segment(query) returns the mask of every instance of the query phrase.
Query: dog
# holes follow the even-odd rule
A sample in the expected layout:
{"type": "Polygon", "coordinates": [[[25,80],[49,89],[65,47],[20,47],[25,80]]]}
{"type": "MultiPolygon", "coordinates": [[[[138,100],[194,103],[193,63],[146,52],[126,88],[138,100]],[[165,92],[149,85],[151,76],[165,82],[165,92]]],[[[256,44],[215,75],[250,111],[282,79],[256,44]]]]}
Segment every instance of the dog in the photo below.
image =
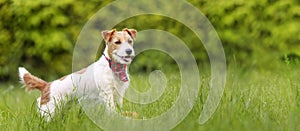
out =
{"type": "MultiPolygon", "coordinates": [[[[51,119],[54,114],[57,107],[58,103],[66,103],[69,96],[73,96],[78,88],[84,86],[88,88],[93,86],[98,88],[99,93],[97,97],[103,102],[108,110],[115,111],[117,102],[121,108],[123,104],[123,99],[125,92],[129,85],[130,81],[128,73],[128,66],[132,61],[135,55],[133,47],[134,42],[136,39],[137,30],[133,29],[128,29],[126,28],[121,31],[117,31],[116,29],[102,31],[102,36],[106,44],[106,46],[102,56],[95,62],[86,68],[74,73],[65,76],[61,78],[51,82],[47,82],[35,76],[30,73],[23,67],[19,67],[19,74],[20,80],[25,86],[27,91],[31,90],[36,89],[41,91],[41,96],[37,99],[38,109],[41,115],[48,121],[51,119]]],[[[137,113],[133,111],[133,116],[137,116],[137,113]]]]}

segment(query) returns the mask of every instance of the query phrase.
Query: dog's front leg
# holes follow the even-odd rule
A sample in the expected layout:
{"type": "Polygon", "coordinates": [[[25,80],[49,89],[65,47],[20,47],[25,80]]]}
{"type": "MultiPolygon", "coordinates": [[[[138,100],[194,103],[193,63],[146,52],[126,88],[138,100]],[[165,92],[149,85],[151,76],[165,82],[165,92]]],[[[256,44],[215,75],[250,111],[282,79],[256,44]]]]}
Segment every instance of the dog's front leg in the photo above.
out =
{"type": "Polygon", "coordinates": [[[123,99],[125,92],[125,90],[120,90],[119,92],[118,99],[117,100],[119,101],[117,101],[120,107],[122,108],[123,106],[123,99]]]}
{"type": "Polygon", "coordinates": [[[113,92],[111,89],[112,88],[106,88],[101,94],[100,92],[100,96],[103,97],[103,100],[105,103],[107,110],[114,111],[116,109],[114,101],[113,92]]]}
{"type": "Polygon", "coordinates": [[[123,100],[127,87],[128,89],[129,83],[130,82],[125,82],[127,83],[123,83],[123,84],[120,89],[119,87],[117,90],[117,95],[115,95],[117,99],[116,99],[120,107],[123,107],[123,100]]]}
{"type": "Polygon", "coordinates": [[[107,106],[113,111],[117,110],[116,109],[114,100],[113,95],[113,94],[112,92],[109,96],[107,106]]]}

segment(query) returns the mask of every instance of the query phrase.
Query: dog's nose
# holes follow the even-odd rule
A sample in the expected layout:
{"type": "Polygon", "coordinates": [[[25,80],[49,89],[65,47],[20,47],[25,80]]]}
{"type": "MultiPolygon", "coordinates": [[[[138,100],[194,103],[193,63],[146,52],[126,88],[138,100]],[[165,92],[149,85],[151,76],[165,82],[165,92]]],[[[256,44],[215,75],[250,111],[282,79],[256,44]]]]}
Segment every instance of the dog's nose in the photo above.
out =
{"type": "Polygon", "coordinates": [[[129,56],[132,52],[132,49],[126,49],[125,51],[129,56]]]}

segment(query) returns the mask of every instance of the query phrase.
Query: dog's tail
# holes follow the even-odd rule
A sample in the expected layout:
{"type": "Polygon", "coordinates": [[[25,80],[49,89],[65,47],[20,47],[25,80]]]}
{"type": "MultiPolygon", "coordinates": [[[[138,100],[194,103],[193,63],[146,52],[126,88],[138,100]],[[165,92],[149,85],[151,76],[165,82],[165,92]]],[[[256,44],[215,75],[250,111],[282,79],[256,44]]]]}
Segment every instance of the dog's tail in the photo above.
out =
{"type": "Polygon", "coordinates": [[[19,74],[20,82],[24,84],[26,86],[26,90],[29,91],[33,89],[37,89],[41,91],[43,91],[46,87],[48,83],[45,81],[35,76],[34,76],[27,71],[24,67],[19,67],[18,70],[19,70],[19,74]]]}

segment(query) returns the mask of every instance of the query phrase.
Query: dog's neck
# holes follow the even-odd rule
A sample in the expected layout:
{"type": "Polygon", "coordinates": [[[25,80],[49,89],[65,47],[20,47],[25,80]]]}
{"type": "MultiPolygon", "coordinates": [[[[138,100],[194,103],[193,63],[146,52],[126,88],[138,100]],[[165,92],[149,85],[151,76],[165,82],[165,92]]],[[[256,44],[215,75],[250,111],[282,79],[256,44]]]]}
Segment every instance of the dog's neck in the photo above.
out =
{"type": "Polygon", "coordinates": [[[114,61],[114,60],[110,58],[107,52],[107,50],[105,50],[103,54],[103,55],[109,64],[109,66],[114,74],[118,77],[116,78],[120,78],[118,79],[124,82],[127,82],[128,80],[127,69],[127,65],[125,64],[118,63],[114,61]]]}
{"type": "Polygon", "coordinates": [[[108,49],[107,46],[104,50],[103,54],[106,58],[111,59],[108,53],[108,49]]]}

